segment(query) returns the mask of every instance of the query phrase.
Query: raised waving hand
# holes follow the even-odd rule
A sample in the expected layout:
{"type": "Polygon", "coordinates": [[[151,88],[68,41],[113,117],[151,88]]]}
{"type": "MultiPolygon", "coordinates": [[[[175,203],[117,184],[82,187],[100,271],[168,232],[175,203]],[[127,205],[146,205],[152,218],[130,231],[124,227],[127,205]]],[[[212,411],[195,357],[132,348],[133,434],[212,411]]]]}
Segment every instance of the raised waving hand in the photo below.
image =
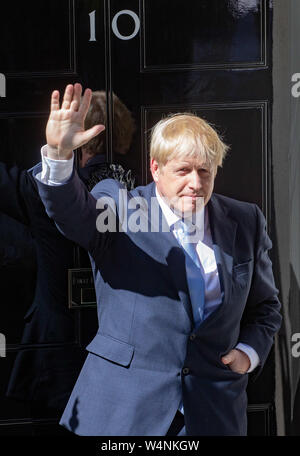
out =
{"type": "Polygon", "coordinates": [[[74,85],[67,85],[62,103],[60,108],[60,94],[58,90],[53,91],[51,98],[51,109],[46,128],[46,138],[48,146],[48,157],[55,159],[68,159],[72,156],[72,151],[82,146],[87,143],[105,129],[104,125],[97,125],[85,131],[84,126],[84,122],[90,105],[92,94],[91,89],[86,89],[82,98],[82,88],[81,84],[77,83],[74,85]]]}

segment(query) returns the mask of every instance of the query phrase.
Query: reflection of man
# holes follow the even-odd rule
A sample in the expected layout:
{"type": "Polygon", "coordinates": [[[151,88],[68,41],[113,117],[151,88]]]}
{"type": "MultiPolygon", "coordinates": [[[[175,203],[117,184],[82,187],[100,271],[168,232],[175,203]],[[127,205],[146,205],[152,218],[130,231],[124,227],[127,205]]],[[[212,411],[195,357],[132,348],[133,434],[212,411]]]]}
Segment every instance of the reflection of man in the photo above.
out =
{"type": "Polygon", "coordinates": [[[271,264],[267,252],[272,245],[266,233],[264,217],[256,205],[241,202],[212,193],[217,167],[221,165],[226,148],[214,130],[204,121],[193,115],[175,115],[160,122],[154,129],[151,142],[151,170],[154,182],[144,187],[138,187],[119,200],[120,185],[111,180],[101,181],[89,194],[72,169],[72,150],[99,133],[103,129],[100,125],[84,132],[83,121],[88,108],[91,92],[87,90],[81,102],[81,84],[67,86],[61,109],[57,90],[52,94],[52,108],[46,132],[48,146],[42,152],[57,161],[52,163],[43,156],[43,172],[36,175],[39,191],[48,213],[66,236],[80,244],[89,251],[95,279],[98,304],[99,330],[87,348],[89,353],[60,422],[71,431],[83,435],[245,435],[247,426],[246,414],[248,371],[261,371],[281,322],[280,307],[274,283],[271,264]],[[99,215],[104,211],[101,199],[110,197],[119,221],[124,226],[124,212],[131,216],[135,201],[146,203],[140,215],[141,225],[148,225],[148,230],[122,229],[112,232],[99,229],[99,215]],[[160,218],[170,227],[169,231],[152,229],[151,200],[159,204],[160,218]],[[188,238],[196,214],[197,225],[191,243],[188,238]],[[196,207],[199,199],[204,200],[205,208],[196,207]],[[63,180],[56,172],[63,173],[63,180]],[[52,174],[52,183],[47,179],[52,174]]]}
{"type": "MultiPolygon", "coordinates": [[[[22,348],[18,353],[12,371],[8,386],[7,395],[12,398],[29,402],[32,418],[56,417],[62,413],[84,361],[86,353],[76,343],[74,311],[68,309],[68,269],[74,267],[74,243],[66,239],[57,229],[53,220],[49,218],[39,197],[35,180],[31,174],[42,170],[41,162],[30,170],[26,171],[0,163],[0,212],[8,215],[28,228],[33,238],[37,255],[37,278],[33,301],[24,318],[25,324],[22,339],[22,348]]],[[[90,144],[88,150],[83,150],[78,171],[81,180],[89,189],[102,179],[109,177],[119,180],[130,188],[134,186],[134,180],[131,176],[130,171],[126,172],[120,165],[107,163],[104,146],[105,132],[98,136],[98,142],[90,144]]],[[[114,96],[115,108],[119,115],[115,125],[113,140],[116,148],[122,147],[125,141],[128,146],[124,153],[128,151],[134,130],[131,115],[118,97],[114,96]],[[130,126],[125,133],[118,124],[119,120],[130,126]]],[[[87,125],[92,125],[95,120],[106,123],[106,97],[104,92],[97,92],[93,95],[89,113],[86,119],[87,125]]],[[[15,246],[21,240],[14,239],[15,246]]],[[[30,265],[27,258],[27,270],[30,265]]],[[[6,264],[8,249],[6,248],[6,264]]],[[[14,248],[14,256],[18,253],[14,248]]]]}
{"type": "Polygon", "coordinates": [[[20,336],[19,333],[23,326],[15,323],[18,321],[22,322],[22,318],[26,310],[32,301],[35,281],[36,279],[36,255],[34,242],[28,229],[21,224],[2,213],[0,209],[0,266],[1,288],[1,304],[8,303],[12,306],[15,302],[13,314],[14,322],[12,326],[12,315],[7,306],[2,305],[0,312],[0,331],[5,333],[11,341],[15,340],[17,343],[20,336]],[[6,330],[10,327],[10,331],[6,330]]]}
{"type": "MultiPolygon", "coordinates": [[[[80,149],[80,165],[79,172],[81,178],[90,191],[96,183],[105,178],[114,178],[125,184],[127,188],[133,188],[134,184],[134,179],[131,175],[131,170],[125,171],[121,165],[115,163],[111,164],[106,161],[106,135],[104,131],[102,133],[93,138],[80,149]]],[[[113,119],[112,150],[114,155],[126,155],[130,148],[135,128],[134,121],[130,112],[121,100],[113,93],[113,119]]],[[[92,94],[91,103],[85,121],[85,128],[88,129],[98,124],[107,125],[107,111],[106,92],[102,91],[94,91],[92,94]]]]}

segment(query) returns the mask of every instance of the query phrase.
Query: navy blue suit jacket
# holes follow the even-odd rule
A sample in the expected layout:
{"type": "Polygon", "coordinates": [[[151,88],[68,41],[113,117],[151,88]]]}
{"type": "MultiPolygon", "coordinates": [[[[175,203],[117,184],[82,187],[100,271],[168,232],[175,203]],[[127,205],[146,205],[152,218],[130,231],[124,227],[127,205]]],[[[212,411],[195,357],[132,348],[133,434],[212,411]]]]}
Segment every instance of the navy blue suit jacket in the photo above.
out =
{"type": "Polygon", "coordinates": [[[99,330],[87,348],[88,355],[61,419],[60,423],[78,435],[166,435],[182,397],[187,435],[247,435],[246,407],[248,374],[236,373],[222,363],[221,358],[240,342],[251,345],[257,352],[261,363],[257,370],[257,375],[263,366],[281,322],[280,307],[268,252],[272,244],[265,230],[265,219],[256,205],[213,194],[208,204],[210,224],[221,285],[224,296],[222,304],[194,330],[192,311],[185,269],[185,255],[171,232],[151,232],[150,200],[155,197],[155,183],[137,188],[127,194],[129,202],[134,197],[143,197],[147,203],[141,210],[141,221],[149,224],[147,232],[122,231],[101,233],[96,229],[96,220],[104,209],[96,209],[96,199],[105,196],[115,202],[116,215],[119,220],[127,209],[129,216],[133,213],[125,199],[118,201],[120,184],[110,179],[99,182],[89,194],[74,171],[69,181],[61,186],[53,187],[37,182],[48,215],[55,220],[62,233],[88,250],[93,268],[98,304],[99,330]]]}

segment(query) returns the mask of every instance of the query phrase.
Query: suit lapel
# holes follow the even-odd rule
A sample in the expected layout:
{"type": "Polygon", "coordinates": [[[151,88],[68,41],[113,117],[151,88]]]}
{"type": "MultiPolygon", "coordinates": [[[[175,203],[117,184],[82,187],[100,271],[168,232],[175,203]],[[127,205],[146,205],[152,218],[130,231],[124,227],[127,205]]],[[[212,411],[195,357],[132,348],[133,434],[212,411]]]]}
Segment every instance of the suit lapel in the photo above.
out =
{"type": "Polygon", "coordinates": [[[220,204],[219,200],[214,193],[208,203],[208,210],[210,227],[212,238],[214,251],[219,275],[221,290],[223,293],[222,303],[220,305],[204,322],[221,311],[226,307],[226,303],[230,302],[232,283],[232,278],[233,258],[235,238],[236,236],[237,222],[231,218],[228,209],[220,204]]]}
{"type": "Polygon", "coordinates": [[[162,261],[166,261],[170,275],[175,288],[193,326],[193,315],[186,276],[185,259],[185,255],[183,250],[176,239],[173,233],[169,230],[167,222],[156,197],[154,182],[144,188],[148,190],[144,195],[144,196],[147,201],[149,210],[148,215],[148,226],[149,232],[153,229],[155,224],[157,229],[157,217],[151,217],[151,207],[159,215],[159,220],[158,224],[159,228],[158,232],[153,233],[155,238],[155,246],[152,245],[154,249],[158,249],[158,253],[161,257],[162,261]],[[154,198],[152,203],[152,207],[151,204],[151,198],[154,198]]]}

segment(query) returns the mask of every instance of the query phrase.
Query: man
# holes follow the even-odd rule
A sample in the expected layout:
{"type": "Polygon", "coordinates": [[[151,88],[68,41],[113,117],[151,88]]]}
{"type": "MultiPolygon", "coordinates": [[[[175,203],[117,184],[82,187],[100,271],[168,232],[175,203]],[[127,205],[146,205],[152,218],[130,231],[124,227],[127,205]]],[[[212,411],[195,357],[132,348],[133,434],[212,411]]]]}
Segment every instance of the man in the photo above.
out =
{"type": "Polygon", "coordinates": [[[97,292],[99,328],[93,340],[86,348],[89,353],[60,422],[64,426],[79,435],[247,435],[246,409],[247,405],[246,389],[249,372],[255,369],[260,373],[281,323],[280,308],[267,250],[272,246],[265,229],[265,219],[256,205],[238,201],[212,193],[217,169],[222,163],[226,148],[216,133],[204,120],[192,115],[176,115],[163,120],[154,128],[150,148],[153,183],[124,194],[121,186],[109,179],[96,184],[90,195],[79,179],[73,167],[72,150],[88,141],[104,129],[100,124],[84,132],[84,120],[92,93],[87,89],[81,101],[81,84],[67,85],[61,108],[58,90],[52,93],[51,112],[46,130],[47,144],[42,150],[44,171],[36,174],[37,186],[49,216],[53,218],[62,233],[89,251],[97,292]]]}
{"type": "MultiPolygon", "coordinates": [[[[28,402],[30,406],[32,418],[57,417],[62,413],[86,356],[86,352],[76,343],[74,311],[68,309],[68,270],[74,267],[74,243],[66,239],[57,229],[53,220],[49,218],[39,197],[33,173],[41,171],[42,167],[41,162],[29,171],[21,170],[16,166],[10,167],[0,162],[0,212],[8,215],[29,229],[36,249],[37,275],[33,300],[24,318],[25,325],[22,337],[22,348],[18,353],[13,367],[6,395],[11,398],[28,402]]],[[[107,163],[104,146],[105,132],[97,137],[98,141],[90,144],[81,151],[78,173],[85,186],[90,189],[103,178],[111,177],[123,182],[130,190],[135,184],[130,170],[126,172],[120,165],[107,163]]],[[[120,118],[116,121],[113,139],[116,149],[122,148],[123,153],[128,152],[134,130],[132,115],[118,97],[114,95],[114,106],[120,118]],[[117,122],[123,122],[127,127],[126,132],[117,122]]],[[[85,120],[87,125],[91,125],[97,121],[106,124],[106,94],[102,90],[93,93],[89,112],[85,120]]],[[[27,268],[31,265],[27,261],[27,268]]]]}

